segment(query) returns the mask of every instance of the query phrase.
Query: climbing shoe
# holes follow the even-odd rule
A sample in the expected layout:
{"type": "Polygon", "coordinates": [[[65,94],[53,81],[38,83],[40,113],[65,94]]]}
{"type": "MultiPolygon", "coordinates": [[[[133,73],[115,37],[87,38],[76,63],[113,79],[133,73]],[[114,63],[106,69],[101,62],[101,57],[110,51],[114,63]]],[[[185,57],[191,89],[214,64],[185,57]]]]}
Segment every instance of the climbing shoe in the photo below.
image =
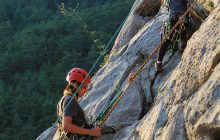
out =
{"type": "Polygon", "coordinates": [[[162,72],[163,71],[162,67],[162,63],[159,63],[155,62],[155,70],[158,72],[162,72]]]}
{"type": "Polygon", "coordinates": [[[104,126],[101,131],[102,136],[104,134],[106,134],[115,133],[122,129],[124,127],[121,125],[118,125],[114,126],[104,126]]]}

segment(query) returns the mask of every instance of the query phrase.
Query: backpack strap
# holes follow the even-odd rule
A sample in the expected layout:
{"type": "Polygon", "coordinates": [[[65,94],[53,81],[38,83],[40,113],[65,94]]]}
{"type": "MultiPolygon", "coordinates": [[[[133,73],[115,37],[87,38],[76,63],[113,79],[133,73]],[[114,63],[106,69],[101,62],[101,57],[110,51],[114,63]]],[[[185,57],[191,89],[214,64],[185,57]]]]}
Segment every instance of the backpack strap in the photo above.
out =
{"type": "Polygon", "coordinates": [[[57,108],[57,115],[59,119],[58,123],[58,127],[60,134],[60,139],[63,139],[68,140],[67,134],[69,133],[65,131],[62,129],[62,122],[63,116],[62,118],[63,112],[63,107],[62,109],[63,105],[63,101],[66,96],[63,96],[59,102],[58,101],[57,108]]]}
{"type": "MultiPolygon", "coordinates": [[[[58,101],[57,108],[57,116],[61,119],[62,119],[63,110],[62,107],[63,105],[63,101],[66,96],[63,96],[59,102],[58,101]]],[[[61,121],[62,120],[60,120],[60,121],[61,121]]]]}

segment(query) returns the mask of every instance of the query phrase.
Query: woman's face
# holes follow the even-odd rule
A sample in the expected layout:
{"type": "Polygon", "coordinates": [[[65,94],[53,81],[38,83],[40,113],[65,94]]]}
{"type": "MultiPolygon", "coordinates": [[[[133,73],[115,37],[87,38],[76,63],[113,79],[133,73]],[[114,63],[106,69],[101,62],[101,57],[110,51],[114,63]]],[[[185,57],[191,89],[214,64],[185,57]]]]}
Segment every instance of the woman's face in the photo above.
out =
{"type": "Polygon", "coordinates": [[[78,97],[82,97],[88,90],[88,85],[86,84],[84,84],[81,88],[79,92],[78,93],[78,97]]]}

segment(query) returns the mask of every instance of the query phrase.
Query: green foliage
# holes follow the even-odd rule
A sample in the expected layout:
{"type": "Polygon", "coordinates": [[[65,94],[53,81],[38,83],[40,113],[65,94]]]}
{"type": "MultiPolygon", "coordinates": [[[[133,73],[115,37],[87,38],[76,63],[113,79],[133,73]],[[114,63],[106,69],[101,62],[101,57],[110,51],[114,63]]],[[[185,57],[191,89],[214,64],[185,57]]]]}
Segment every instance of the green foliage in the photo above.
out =
{"type": "Polygon", "coordinates": [[[102,67],[109,62],[109,54],[106,54],[104,57],[104,59],[102,63],[101,62],[100,67],[102,67]]]}
{"type": "MultiPolygon", "coordinates": [[[[56,121],[56,105],[62,95],[62,92],[65,86],[65,77],[69,69],[73,67],[82,67],[88,71],[92,66],[100,54],[100,51],[109,40],[128,13],[134,0],[127,0],[123,1],[119,0],[81,0],[79,7],[79,16],[88,26],[89,31],[95,32],[95,39],[83,28],[78,19],[73,16],[69,17],[61,15],[57,5],[61,1],[53,0],[9,0],[11,1],[0,0],[0,60],[0,138],[5,140],[14,139],[22,140],[27,139],[35,139],[44,130],[56,121]],[[100,41],[98,46],[94,41],[100,41]]],[[[65,5],[73,7],[77,5],[77,1],[70,1],[64,0],[65,5]]],[[[103,59],[105,64],[107,59],[103,59]]],[[[96,70],[100,69],[97,66],[96,70]]]]}
{"type": "Polygon", "coordinates": [[[212,1],[208,1],[208,6],[212,8],[214,7],[214,3],[212,1]]]}
{"type": "Polygon", "coordinates": [[[117,85],[115,89],[115,91],[116,93],[120,91],[121,88],[120,85],[117,85]]]}

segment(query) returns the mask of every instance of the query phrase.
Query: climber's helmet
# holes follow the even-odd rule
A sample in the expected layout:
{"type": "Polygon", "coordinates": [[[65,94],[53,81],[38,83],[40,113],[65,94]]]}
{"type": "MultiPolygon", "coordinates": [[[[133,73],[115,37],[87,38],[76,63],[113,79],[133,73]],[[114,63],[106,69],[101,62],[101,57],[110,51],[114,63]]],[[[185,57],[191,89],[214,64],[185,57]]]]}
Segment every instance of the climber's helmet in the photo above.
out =
{"type": "Polygon", "coordinates": [[[70,81],[77,81],[78,83],[82,83],[84,81],[84,86],[85,84],[88,85],[91,83],[91,80],[89,76],[87,76],[88,74],[86,71],[80,68],[72,68],[68,73],[66,77],[66,81],[70,83],[72,82],[70,81]],[[83,80],[85,79],[85,81],[83,80]]]}

